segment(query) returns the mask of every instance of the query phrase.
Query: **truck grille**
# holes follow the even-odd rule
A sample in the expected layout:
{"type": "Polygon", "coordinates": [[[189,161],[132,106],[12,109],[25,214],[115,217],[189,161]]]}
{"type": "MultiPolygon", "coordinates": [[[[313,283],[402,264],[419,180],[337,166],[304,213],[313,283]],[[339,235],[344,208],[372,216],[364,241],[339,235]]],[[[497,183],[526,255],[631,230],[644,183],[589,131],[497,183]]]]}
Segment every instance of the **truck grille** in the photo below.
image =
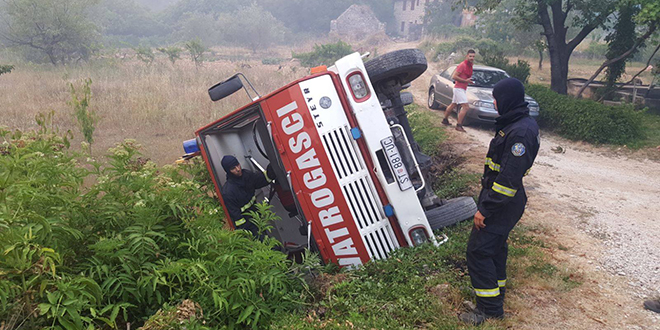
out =
{"type": "Polygon", "coordinates": [[[329,155],[335,173],[339,179],[343,192],[371,258],[380,259],[386,258],[390,252],[399,247],[396,237],[387,218],[384,214],[382,206],[375,192],[375,188],[371,178],[364,166],[364,161],[361,154],[357,150],[357,146],[349,134],[349,130],[347,126],[329,131],[322,135],[323,144],[329,155]]]}

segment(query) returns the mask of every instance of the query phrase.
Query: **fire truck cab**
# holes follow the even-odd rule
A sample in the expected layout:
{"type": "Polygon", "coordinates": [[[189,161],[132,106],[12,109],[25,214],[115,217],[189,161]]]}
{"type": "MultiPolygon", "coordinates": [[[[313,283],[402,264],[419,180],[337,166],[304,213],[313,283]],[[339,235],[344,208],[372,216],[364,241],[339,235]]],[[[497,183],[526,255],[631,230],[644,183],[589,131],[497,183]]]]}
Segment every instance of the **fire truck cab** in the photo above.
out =
{"type": "MultiPolygon", "coordinates": [[[[401,120],[401,112],[405,115],[399,96],[402,87],[426,70],[426,60],[419,50],[405,50],[403,65],[400,56],[388,57],[389,53],[375,59],[375,74],[385,78],[373,83],[360,54],[354,53],[339,60],[329,68],[315,69],[312,74],[289,84],[263,97],[255,97],[253,102],[198,130],[194,143],[201,153],[213,180],[220,202],[224,205],[221,189],[227,178],[220,161],[224,155],[234,155],[244,168],[262,172],[269,163],[276,174],[275,184],[257,191],[257,201],[269,200],[274,212],[283,220],[273,223],[274,228],[269,235],[279,240],[284,247],[299,246],[317,250],[324,261],[344,266],[358,266],[372,259],[384,259],[394,250],[403,246],[416,246],[427,242],[438,244],[426,215],[424,202],[428,203],[429,189],[419,164],[428,161],[416,148],[407,120],[401,120]],[[381,104],[386,98],[392,106],[384,110],[381,104]]],[[[210,88],[209,92],[212,100],[218,100],[246,86],[239,74],[210,88]]]]}

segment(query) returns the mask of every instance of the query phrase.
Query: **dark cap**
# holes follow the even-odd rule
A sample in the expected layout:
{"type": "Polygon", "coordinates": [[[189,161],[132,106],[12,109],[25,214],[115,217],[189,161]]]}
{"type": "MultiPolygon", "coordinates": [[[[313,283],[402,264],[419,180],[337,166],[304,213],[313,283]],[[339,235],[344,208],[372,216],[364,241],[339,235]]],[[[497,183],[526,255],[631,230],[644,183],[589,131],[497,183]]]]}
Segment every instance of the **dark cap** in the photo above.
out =
{"type": "Polygon", "coordinates": [[[512,78],[507,78],[496,83],[493,89],[493,96],[497,103],[498,114],[503,115],[511,110],[515,109],[522,106],[526,106],[524,86],[518,79],[512,78]]]}
{"type": "Polygon", "coordinates": [[[240,164],[239,163],[239,162],[236,157],[235,157],[231,155],[226,155],[221,159],[221,164],[225,172],[229,173],[231,169],[240,164]]]}

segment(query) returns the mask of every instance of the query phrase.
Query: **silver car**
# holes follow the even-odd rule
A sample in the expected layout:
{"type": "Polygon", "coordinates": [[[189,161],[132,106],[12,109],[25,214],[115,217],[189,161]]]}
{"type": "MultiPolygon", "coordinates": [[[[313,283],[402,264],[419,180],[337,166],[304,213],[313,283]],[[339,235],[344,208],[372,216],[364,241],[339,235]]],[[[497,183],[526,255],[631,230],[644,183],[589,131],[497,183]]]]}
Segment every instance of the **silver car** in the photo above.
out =
{"type": "MultiPolygon", "coordinates": [[[[494,123],[496,118],[499,116],[494,106],[492,92],[493,86],[501,80],[510,77],[507,73],[500,69],[488,66],[474,65],[472,78],[473,84],[469,85],[467,89],[467,96],[469,107],[469,111],[466,115],[464,124],[475,123],[494,123]]],[[[441,73],[433,76],[430,83],[428,98],[428,106],[432,109],[438,109],[441,107],[447,107],[452,102],[454,82],[451,77],[458,65],[452,65],[441,73]]],[[[534,99],[525,94],[525,99],[529,104],[530,115],[535,118],[539,116],[539,105],[534,99]]]]}

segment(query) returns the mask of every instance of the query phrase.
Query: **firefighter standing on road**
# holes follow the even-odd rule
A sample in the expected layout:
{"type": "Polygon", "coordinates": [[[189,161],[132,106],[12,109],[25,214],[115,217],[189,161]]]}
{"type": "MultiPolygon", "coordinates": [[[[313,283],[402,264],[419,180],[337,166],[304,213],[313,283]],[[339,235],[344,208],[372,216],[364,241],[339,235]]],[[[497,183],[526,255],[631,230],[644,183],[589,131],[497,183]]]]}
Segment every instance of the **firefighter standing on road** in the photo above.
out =
{"type": "Polygon", "coordinates": [[[476,294],[477,310],[461,314],[460,319],[465,323],[480,324],[489,318],[502,318],[504,314],[503,306],[506,281],[506,265],[508,249],[507,240],[510,232],[522,216],[527,200],[522,180],[532,166],[538,151],[540,142],[538,125],[529,115],[523,84],[515,78],[507,78],[497,83],[492,90],[499,116],[496,121],[496,133],[490,144],[487,154],[478,205],[478,211],[474,217],[474,225],[468,242],[467,253],[467,263],[472,285],[476,294]]]}
{"type": "Polygon", "coordinates": [[[256,173],[242,168],[235,156],[227,155],[221,159],[221,164],[227,175],[227,181],[222,187],[222,196],[232,222],[234,223],[236,229],[242,229],[251,232],[254,237],[263,240],[264,235],[259,233],[258,228],[244,213],[255,210],[254,206],[256,203],[255,190],[266,186],[273,181],[270,177],[275,178],[274,173],[270,164],[263,173],[256,173]]]}

